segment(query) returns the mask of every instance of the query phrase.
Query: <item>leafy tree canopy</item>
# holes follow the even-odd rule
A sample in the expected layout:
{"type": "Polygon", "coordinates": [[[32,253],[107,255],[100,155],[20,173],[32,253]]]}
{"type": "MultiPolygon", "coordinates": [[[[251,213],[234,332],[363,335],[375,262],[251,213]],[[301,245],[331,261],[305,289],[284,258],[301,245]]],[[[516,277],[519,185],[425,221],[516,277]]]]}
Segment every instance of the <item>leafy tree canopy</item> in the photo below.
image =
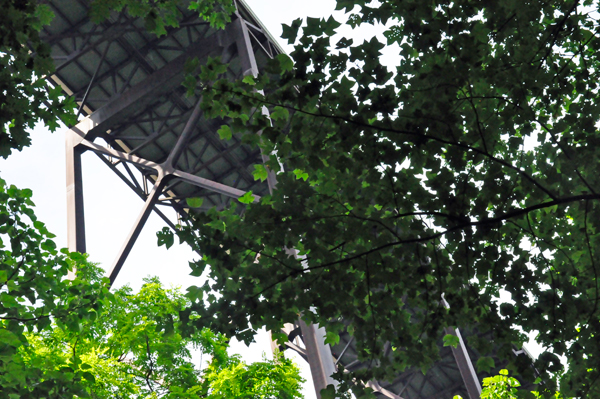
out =
{"type": "Polygon", "coordinates": [[[14,150],[20,150],[31,143],[27,129],[32,129],[37,121],[42,121],[52,132],[56,129],[61,119],[66,123],[73,123],[75,119],[72,109],[75,105],[74,98],[64,97],[60,87],[49,87],[44,77],[51,73],[54,67],[50,54],[50,47],[39,38],[40,29],[52,20],[53,15],[48,5],[35,1],[26,1],[10,0],[0,2],[0,12],[3,17],[0,29],[0,156],[5,158],[14,150]]]}
{"type": "MultiPolygon", "coordinates": [[[[197,215],[180,236],[203,254],[191,272],[198,276],[208,268],[211,284],[190,288],[188,297],[195,303],[182,315],[203,315],[189,325],[209,325],[225,333],[247,339],[261,326],[274,330],[302,314],[305,320],[327,326],[330,343],[343,328],[351,334],[363,360],[378,360],[381,367],[367,371],[359,378],[385,378],[409,366],[426,367],[438,357],[436,343],[446,326],[473,326],[492,333],[493,339],[468,342],[485,355],[495,349],[501,358],[514,360],[512,349],[526,341],[525,333],[534,332],[546,351],[534,363],[545,382],[543,394],[554,396],[559,378],[561,391],[569,396],[597,397],[600,392],[598,257],[600,206],[598,159],[599,76],[597,2],[568,0],[488,1],[459,0],[430,2],[338,0],[337,9],[346,11],[346,24],[358,30],[379,25],[386,40],[374,37],[361,42],[334,35],[342,25],[333,18],[299,20],[284,28],[284,38],[296,46],[289,58],[283,54],[272,60],[264,74],[234,82],[219,79],[218,68],[206,68],[198,79],[206,115],[226,118],[231,132],[260,147],[269,157],[266,170],[276,174],[277,189],[256,204],[246,204],[243,214],[232,208],[197,215]],[[383,66],[379,58],[385,46],[396,46],[399,52],[395,68],[383,66]],[[386,341],[398,348],[391,358],[382,356],[386,341]],[[267,105],[271,117],[255,111],[267,105]],[[498,300],[505,291],[511,300],[498,300]]],[[[510,362],[509,367],[534,380],[531,364],[510,362]]],[[[256,179],[265,179],[265,170],[257,167],[256,179]]]]}
{"type": "MultiPolygon", "coordinates": [[[[59,374],[78,382],[81,388],[80,397],[105,398],[113,397],[128,398],[207,398],[211,399],[230,398],[301,398],[299,371],[291,361],[278,354],[273,361],[266,360],[248,365],[240,360],[238,356],[227,354],[228,338],[203,329],[183,339],[179,327],[181,323],[173,319],[188,301],[178,289],[164,289],[157,278],[147,278],[139,293],[133,294],[129,287],[121,288],[106,298],[102,311],[96,319],[82,324],[80,330],[66,329],[57,325],[40,333],[28,334],[29,346],[22,347],[19,353],[27,367],[36,366],[44,371],[42,381],[48,380],[54,384],[52,393],[68,397],[62,391],[69,391],[72,380],[62,386],[56,383],[56,375],[59,374]],[[208,365],[201,370],[192,358],[191,349],[198,349],[210,359],[208,365]]],[[[92,281],[96,281],[103,271],[89,266],[86,273],[92,281]]]]}
{"type": "MultiPolygon", "coordinates": [[[[481,394],[481,399],[516,399],[520,397],[519,394],[524,393],[518,389],[521,385],[517,379],[509,376],[508,370],[504,369],[497,375],[485,378],[483,381],[483,388],[481,394]]],[[[556,399],[562,399],[563,397],[558,392],[551,398],[556,399]]],[[[538,392],[531,392],[535,397],[539,397],[538,392]]],[[[452,399],[463,399],[462,397],[457,395],[452,399]]]]}
{"type": "Polygon", "coordinates": [[[83,323],[95,320],[101,307],[101,301],[108,293],[106,286],[98,280],[91,282],[81,276],[87,266],[83,255],[62,250],[58,251],[52,239],[54,237],[34,215],[31,190],[20,190],[0,179],[0,388],[0,396],[7,397],[11,395],[34,394],[38,397],[44,397],[57,385],[65,385],[68,393],[77,394],[81,388],[72,377],[47,368],[42,364],[25,362],[19,351],[31,344],[28,337],[48,329],[52,323],[66,330],[79,331],[83,323]],[[80,273],[72,280],[67,279],[68,271],[74,268],[80,269],[80,273]],[[48,378],[43,375],[48,372],[53,373],[54,383],[44,383],[48,378]]]}
{"type": "Polygon", "coordinates": [[[0,398],[36,397],[149,398],[301,398],[300,389],[303,381],[296,366],[282,356],[248,365],[227,353],[228,339],[204,328],[182,337],[178,313],[190,302],[176,289],[165,290],[156,278],[147,280],[139,293],[133,294],[127,286],[113,293],[108,291],[108,278],[102,278],[103,270],[86,262],[85,255],[56,249],[53,236],[34,215],[31,190],[19,190],[0,181],[0,398]],[[191,348],[199,349],[212,359],[203,371],[192,362],[191,348]],[[66,278],[72,269],[78,270],[74,278],[66,278]]]}

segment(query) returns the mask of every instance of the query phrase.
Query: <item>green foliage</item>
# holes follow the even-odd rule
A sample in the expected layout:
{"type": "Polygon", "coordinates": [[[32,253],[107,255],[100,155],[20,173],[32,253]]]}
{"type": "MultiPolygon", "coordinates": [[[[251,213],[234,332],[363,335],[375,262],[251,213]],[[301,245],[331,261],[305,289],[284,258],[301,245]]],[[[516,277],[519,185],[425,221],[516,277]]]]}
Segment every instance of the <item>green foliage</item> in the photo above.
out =
{"type": "Polygon", "coordinates": [[[269,62],[264,73],[251,81],[229,82],[219,78],[223,67],[214,61],[199,74],[206,116],[229,119],[228,137],[239,134],[245,143],[259,146],[270,157],[265,166],[277,176],[277,190],[248,207],[243,214],[231,209],[194,216],[193,225],[179,234],[204,256],[192,268],[197,275],[209,267],[210,282],[204,288],[208,301],[196,300],[190,308],[202,315],[202,323],[230,335],[250,340],[252,328],[264,326],[274,331],[301,314],[308,321],[325,325],[335,334],[347,325],[362,360],[379,360],[381,367],[358,372],[363,380],[388,377],[410,366],[425,368],[438,358],[437,342],[446,326],[476,326],[482,332],[489,332],[491,340],[471,343],[482,353],[481,369],[493,367],[487,356],[492,349],[524,377],[533,380],[533,367],[512,354],[531,331],[547,350],[534,364],[545,382],[541,395],[555,395],[557,384],[567,395],[594,397],[600,395],[598,264],[600,205],[600,176],[597,172],[600,108],[600,41],[593,11],[599,7],[596,1],[411,2],[338,0],[337,7],[348,12],[348,25],[359,31],[377,24],[384,32],[385,41],[373,36],[357,44],[350,37],[332,37],[340,25],[333,18],[300,20],[284,27],[284,37],[295,44],[291,66],[283,56],[269,62]],[[381,65],[381,53],[392,45],[396,65],[381,65]],[[386,343],[398,348],[391,356],[383,356],[386,343]],[[497,304],[502,290],[511,296],[509,302],[497,304]],[[289,247],[299,251],[300,257],[289,256],[289,247]],[[254,110],[268,107],[271,117],[254,110]],[[568,359],[564,368],[558,356],[568,359]]]}
{"type": "MultiPolygon", "coordinates": [[[[521,385],[517,379],[509,376],[508,370],[504,369],[499,371],[499,375],[488,377],[483,379],[483,386],[481,394],[481,399],[516,399],[526,397],[535,398],[539,398],[541,397],[539,393],[535,391],[529,393],[523,390],[518,389],[521,385]]],[[[549,397],[554,399],[563,399],[563,396],[557,392],[549,397]]],[[[462,399],[462,397],[457,395],[452,399],[462,399]]]]}
{"type": "MultiPolygon", "coordinates": [[[[181,322],[176,318],[188,300],[176,290],[164,290],[155,279],[149,279],[140,293],[134,295],[126,288],[110,294],[100,269],[88,264],[84,255],[57,248],[52,235],[34,215],[31,190],[20,190],[0,180],[0,398],[34,397],[39,398],[53,397],[190,398],[194,397],[298,398],[301,381],[297,367],[283,357],[248,365],[227,354],[227,339],[204,329],[182,335],[181,322]],[[201,348],[212,357],[209,368],[201,372],[191,362],[189,346],[201,348]],[[74,276],[68,276],[69,270],[78,270],[74,276]],[[235,389],[236,397],[228,389],[235,389]]],[[[0,10],[4,16],[0,31],[0,156],[5,157],[31,143],[27,130],[40,120],[53,132],[61,121],[68,125],[76,123],[74,98],[64,97],[60,87],[49,87],[45,77],[51,75],[54,68],[48,45],[40,40],[39,31],[55,17],[49,6],[38,1],[0,1],[0,10]]],[[[97,0],[92,2],[90,18],[98,24],[115,12],[126,11],[130,16],[143,18],[149,31],[162,36],[170,26],[178,26],[180,14],[177,1],[97,0]]],[[[189,6],[214,27],[223,28],[236,8],[232,0],[195,1],[189,6]]],[[[172,234],[161,234],[158,243],[171,247],[174,238],[172,234]]],[[[192,198],[187,203],[192,207],[200,207],[202,202],[192,198]]]]}
{"type": "Polygon", "coordinates": [[[450,346],[454,348],[457,348],[460,343],[460,339],[456,335],[450,334],[446,334],[443,338],[443,346],[450,346]]]}
{"type": "Polygon", "coordinates": [[[205,377],[210,383],[210,393],[207,398],[214,399],[247,398],[276,398],[289,399],[302,397],[300,393],[300,383],[304,381],[299,377],[298,370],[291,360],[285,358],[282,354],[277,354],[274,361],[269,361],[265,359],[261,362],[256,362],[249,365],[236,360],[226,367],[221,367],[213,362],[205,373],[205,377]]]}
{"type": "Polygon", "coordinates": [[[244,204],[250,204],[254,202],[255,198],[252,192],[253,191],[248,191],[242,196],[238,198],[238,201],[244,204]]]}
{"type": "Polygon", "coordinates": [[[90,283],[86,275],[92,273],[82,254],[70,253],[64,249],[58,251],[52,239],[54,235],[34,216],[31,190],[9,186],[0,178],[0,382],[2,398],[12,395],[43,397],[51,395],[79,395],[82,391],[83,376],[74,370],[62,372],[57,369],[47,368],[45,362],[28,362],[21,354],[35,343],[34,334],[43,334],[53,323],[65,331],[78,332],[82,325],[96,319],[103,300],[109,293],[105,285],[99,278],[90,283]],[[73,280],[67,279],[68,271],[75,268],[79,271],[73,280]]]}
{"type": "MultiPolygon", "coordinates": [[[[235,397],[244,398],[301,398],[299,391],[302,381],[295,365],[281,356],[248,365],[227,353],[228,339],[207,329],[190,330],[185,322],[199,318],[183,310],[194,296],[185,296],[176,289],[163,289],[157,278],[148,279],[138,294],[133,294],[127,286],[110,294],[102,269],[87,263],[84,255],[56,249],[52,235],[34,215],[31,189],[19,190],[0,181],[0,398],[24,397],[161,398],[235,397]],[[194,347],[212,357],[208,368],[201,370],[193,364],[190,351],[194,347]],[[67,279],[67,273],[74,269],[78,270],[73,279],[67,279]]],[[[174,236],[165,234],[164,243],[171,246],[174,236]]]]}
{"type": "Polygon", "coordinates": [[[495,366],[495,362],[492,357],[484,356],[480,357],[477,361],[476,366],[478,372],[484,372],[489,373],[495,366]]]}
{"type": "MultiPolygon", "coordinates": [[[[147,278],[139,293],[133,294],[129,287],[121,288],[106,298],[104,305],[97,318],[83,322],[78,330],[70,330],[58,325],[41,333],[27,333],[29,345],[19,350],[26,367],[37,366],[42,370],[42,384],[49,382],[56,383],[56,375],[63,375],[65,380],[71,379],[79,382],[80,397],[105,398],[111,397],[130,398],[286,398],[301,398],[299,391],[302,380],[296,367],[291,361],[279,356],[272,361],[266,360],[248,365],[227,353],[227,338],[204,329],[183,336],[180,322],[173,317],[183,309],[188,299],[177,289],[164,289],[156,278],[147,278]],[[201,371],[192,360],[190,349],[198,349],[211,358],[209,365],[201,371]]],[[[64,393],[62,397],[72,397],[64,393]]]]}
{"type": "Polygon", "coordinates": [[[217,132],[222,140],[230,140],[232,137],[232,135],[230,127],[226,125],[223,125],[217,132]]]}
{"type": "Polygon", "coordinates": [[[264,165],[260,164],[256,165],[254,165],[254,169],[255,169],[252,174],[255,180],[260,180],[261,182],[267,180],[268,176],[268,171],[264,165]]]}
{"type": "MultiPolygon", "coordinates": [[[[159,36],[166,35],[168,27],[178,27],[181,13],[178,7],[182,4],[178,1],[122,0],[95,0],[91,1],[90,16],[91,20],[96,23],[100,23],[108,18],[113,13],[125,10],[131,17],[144,19],[146,29],[150,32],[154,33],[159,36]]],[[[195,10],[201,18],[210,23],[212,27],[221,29],[231,20],[230,16],[235,10],[235,4],[230,0],[198,0],[190,2],[188,6],[190,10],[195,10]]]]}
{"type": "Polygon", "coordinates": [[[495,376],[484,378],[483,383],[483,387],[481,397],[483,399],[517,399],[517,389],[521,384],[514,378],[508,376],[508,370],[500,370],[500,374],[495,376]]]}
{"type": "Polygon", "coordinates": [[[32,129],[37,121],[41,121],[53,132],[58,126],[58,122],[71,123],[75,120],[73,112],[75,105],[75,99],[63,96],[61,87],[50,88],[44,77],[52,73],[54,67],[50,54],[50,47],[40,40],[39,33],[43,26],[49,24],[54,16],[48,5],[30,0],[8,0],[0,2],[0,14],[4,16],[0,28],[0,156],[5,158],[14,150],[20,150],[31,142],[27,129],[32,129]]]}
{"type": "MultiPolygon", "coordinates": [[[[359,372],[358,379],[385,378],[410,366],[425,368],[438,358],[437,341],[447,326],[476,326],[493,339],[473,343],[485,356],[492,348],[526,378],[533,378],[531,365],[514,361],[511,350],[533,331],[546,350],[535,363],[545,382],[541,396],[554,396],[557,384],[569,396],[596,397],[600,392],[598,263],[600,176],[597,172],[600,102],[598,89],[600,44],[595,16],[597,1],[470,1],[437,2],[337,0],[337,8],[348,13],[347,25],[357,30],[374,25],[382,26],[385,43],[375,37],[356,44],[350,37],[332,38],[341,26],[334,18],[298,20],[284,27],[284,37],[296,46],[290,57],[280,56],[269,62],[263,75],[233,83],[220,79],[228,66],[212,59],[199,75],[185,80],[188,91],[201,81],[205,115],[231,121],[220,133],[225,140],[239,134],[245,144],[258,145],[269,158],[265,168],[277,175],[277,190],[254,204],[250,194],[241,200],[249,205],[243,214],[230,208],[194,216],[193,224],[179,234],[204,256],[191,267],[196,276],[209,266],[210,283],[189,292],[192,303],[181,314],[181,329],[208,326],[249,341],[255,328],[262,326],[275,330],[302,314],[306,321],[327,325],[331,343],[344,327],[353,335],[361,360],[378,360],[381,367],[359,372]],[[399,56],[392,68],[381,64],[381,53],[390,45],[399,56]],[[501,290],[508,293],[512,301],[497,305],[501,290]],[[397,348],[391,357],[382,355],[387,344],[397,348]],[[270,117],[254,110],[268,107],[270,117]],[[289,256],[293,247],[301,256],[289,256]]],[[[26,386],[46,393],[59,388],[75,392],[90,376],[86,369],[69,367],[43,381],[64,381],[41,385],[42,369],[35,364],[25,371],[16,354],[29,341],[25,332],[48,329],[51,319],[69,334],[82,331],[103,289],[90,294],[82,280],[62,283],[68,268],[85,261],[67,253],[60,253],[37,221],[22,222],[28,214],[27,192],[5,187],[1,237],[11,244],[0,272],[2,308],[2,388],[16,396],[26,386]]],[[[60,119],[71,124],[74,102],[38,78],[52,73],[48,47],[39,40],[38,30],[52,18],[47,7],[32,1],[4,1],[0,5],[5,21],[0,27],[0,156],[29,144],[27,129],[40,119],[54,129],[60,119]]],[[[145,19],[147,28],[160,35],[179,22],[174,1],[96,0],[92,19],[104,19],[114,10],[145,19]]],[[[223,27],[234,4],[230,0],[192,2],[192,7],[215,27],[223,27]]],[[[172,336],[179,321],[165,322],[164,337],[172,336]]],[[[173,235],[164,233],[158,242],[172,246],[173,235]]],[[[480,367],[492,366],[483,356],[480,367]]]]}
{"type": "Polygon", "coordinates": [[[187,198],[186,201],[187,205],[192,208],[197,208],[201,207],[203,202],[203,198],[187,198]]]}

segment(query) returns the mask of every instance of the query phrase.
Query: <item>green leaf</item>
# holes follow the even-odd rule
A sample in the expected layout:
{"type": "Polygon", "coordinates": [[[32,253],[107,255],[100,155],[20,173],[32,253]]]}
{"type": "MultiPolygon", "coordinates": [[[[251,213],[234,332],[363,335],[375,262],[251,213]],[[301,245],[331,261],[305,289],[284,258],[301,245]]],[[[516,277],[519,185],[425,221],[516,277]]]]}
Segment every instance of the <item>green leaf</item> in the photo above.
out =
{"type": "Polygon", "coordinates": [[[55,16],[54,12],[48,4],[37,4],[34,15],[38,20],[33,25],[34,29],[39,31],[45,26],[49,25],[55,16]]]}
{"type": "Polygon", "coordinates": [[[251,75],[247,75],[242,79],[242,83],[243,82],[252,86],[256,85],[256,83],[253,76],[251,75]]]}
{"type": "Polygon", "coordinates": [[[216,219],[208,223],[207,222],[207,226],[211,226],[210,227],[224,232],[226,229],[226,224],[221,220],[216,219]]]}
{"type": "Polygon", "coordinates": [[[254,196],[252,192],[253,191],[248,191],[242,196],[238,198],[238,201],[245,204],[250,204],[254,202],[254,196]]]}
{"type": "Polygon", "coordinates": [[[164,245],[168,250],[174,243],[174,235],[170,228],[166,227],[161,230],[161,231],[157,232],[157,244],[158,246],[162,246],[164,245]]]}
{"type": "Polygon", "coordinates": [[[336,397],[336,391],[335,387],[331,384],[329,384],[326,388],[321,390],[320,395],[321,399],[335,399],[336,397]]]}
{"type": "Polygon", "coordinates": [[[484,372],[489,373],[495,366],[495,362],[493,358],[489,357],[482,357],[477,360],[476,367],[479,373],[480,372],[484,372]]]}
{"type": "Polygon", "coordinates": [[[456,348],[460,345],[460,340],[458,336],[451,334],[446,334],[443,338],[443,345],[444,347],[449,346],[456,348]]]}
{"type": "Polygon", "coordinates": [[[271,119],[276,120],[285,120],[289,119],[289,111],[284,107],[276,106],[272,112],[270,114],[271,119]]]}
{"type": "Polygon", "coordinates": [[[77,263],[81,263],[85,262],[87,258],[85,254],[82,254],[78,252],[69,252],[69,257],[74,261],[77,263]]]}
{"type": "Polygon", "coordinates": [[[230,140],[232,137],[232,133],[230,127],[227,125],[222,125],[220,129],[217,132],[222,140],[230,140]]]}
{"type": "Polygon", "coordinates": [[[309,178],[308,173],[305,172],[299,169],[295,169],[293,172],[296,177],[296,179],[301,179],[305,181],[309,178]]]}
{"type": "Polygon", "coordinates": [[[186,198],[186,202],[189,207],[192,208],[199,208],[202,206],[203,202],[204,199],[199,197],[195,197],[191,198],[186,198]]]}
{"type": "Polygon", "coordinates": [[[282,24],[282,33],[281,37],[284,39],[288,39],[288,44],[293,44],[295,41],[298,34],[299,29],[302,23],[302,19],[298,18],[299,19],[293,20],[291,25],[282,24]]]}
{"type": "Polygon", "coordinates": [[[277,58],[279,62],[282,71],[292,71],[293,67],[293,63],[292,59],[286,54],[282,53],[277,55],[277,58]]]}
{"type": "Polygon", "coordinates": [[[42,241],[41,248],[44,250],[52,252],[53,251],[56,249],[56,244],[51,240],[45,240],[43,243],[42,241]]]}
{"type": "Polygon", "coordinates": [[[0,342],[14,347],[18,347],[22,345],[22,343],[18,336],[12,332],[5,329],[4,328],[0,328],[0,342]]]}
{"type": "Polygon", "coordinates": [[[20,195],[24,198],[31,198],[33,194],[31,189],[23,189],[20,191],[20,195]]]}
{"type": "Polygon", "coordinates": [[[93,384],[97,381],[96,380],[93,374],[89,372],[83,372],[82,375],[83,379],[84,378],[93,384]]]}
{"type": "Polygon", "coordinates": [[[340,338],[339,334],[329,331],[327,331],[325,337],[325,341],[324,339],[325,344],[334,345],[338,344],[340,340],[340,338]]]}
{"type": "Polygon", "coordinates": [[[268,171],[264,165],[262,164],[255,164],[254,166],[254,170],[252,174],[255,180],[260,180],[261,182],[267,180],[268,176],[268,171]]]}

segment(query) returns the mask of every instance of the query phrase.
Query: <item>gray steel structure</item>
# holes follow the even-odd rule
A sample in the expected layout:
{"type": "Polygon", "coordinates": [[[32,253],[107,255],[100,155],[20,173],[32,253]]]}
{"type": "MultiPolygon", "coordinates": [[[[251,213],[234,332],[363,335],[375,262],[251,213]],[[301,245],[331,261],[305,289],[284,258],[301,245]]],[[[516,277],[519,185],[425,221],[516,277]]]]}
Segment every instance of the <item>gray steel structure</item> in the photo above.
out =
{"type": "MultiPolygon", "coordinates": [[[[103,23],[93,24],[88,17],[89,3],[85,0],[49,0],[56,18],[43,30],[43,38],[51,47],[57,71],[47,79],[53,85],[60,85],[66,94],[75,97],[79,107],[79,122],[68,131],[66,140],[67,172],[68,242],[69,250],[86,251],[81,154],[86,151],[92,151],[144,201],[142,209],[109,274],[111,282],[116,278],[151,212],[156,212],[172,229],[177,225],[160,210],[169,206],[182,215],[189,211],[185,198],[200,197],[205,199],[201,211],[214,206],[222,208],[251,189],[257,197],[273,189],[273,181],[256,182],[252,175],[253,165],[262,162],[260,151],[243,144],[238,136],[227,142],[220,140],[216,132],[224,121],[204,119],[199,106],[200,98],[186,96],[182,83],[187,58],[197,57],[202,63],[210,57],[219,57],[228,64],[227,76],[232,79],[260,73],[268,59],[283,52],[243,0],[236,0],[237,10],[225,30],[215,30],[191,11],[183,9],[179,28],[169,28],[166,36],[158,37],[146,31],[143,21],[129,17],[124,13],[116,13],[103,23]]],[[[452,398],[456,393],[472,399],[479,397],[481,389],[472,361],[477,355],[468,349],[461,337],[459,348],[443,348],[441,361],[426,375],[413,371],[402,373],[392,382],[372,381],[366,382],[381,398],[452,398]]],[[[309,362],[317,394],[333,381],[330,377],[338,363],[350,371],[367,366],[358,359],[351,338],[346,335],[332,348],[323,343],[325,329],[299,322],[285,327],[290,339],[286,347],[295,350],[309,362]]],[[[457,330],[446,331],[461,336],[457,330]]]]}

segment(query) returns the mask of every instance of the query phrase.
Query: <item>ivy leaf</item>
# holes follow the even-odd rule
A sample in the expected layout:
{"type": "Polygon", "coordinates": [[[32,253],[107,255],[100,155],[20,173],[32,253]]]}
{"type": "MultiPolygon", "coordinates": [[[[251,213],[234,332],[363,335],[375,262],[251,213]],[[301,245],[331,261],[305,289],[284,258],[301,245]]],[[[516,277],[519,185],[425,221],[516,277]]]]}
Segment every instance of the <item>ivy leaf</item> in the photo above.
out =
{"type": "Polygon", "coordinates": [[[254,77],[251,75],[247,75],[242,79],[242,83],[243,82],[247,84],[252,86],[256,85],[256,83],[254,77]]]}
{"type": "Polygon", "coordinates": [[[238,198],[238,201],[244,204],[252,204],[254,201],[254,196],[251,190],[245,193],[245,194],[238,198]]]}
{"type": "Polygon", "coordinates": [[[477,360],[476,367],[479,373],[480,372],[484,372],[489,373],[495,366],[495,362],[493,358],[489,357],[481,357],[477,360]]]}
{"type": "Polygon", "coordinates": [[[289,112],[286,107],[276,106],[272,112],[270,114],[271,119],[276,120],[287,120],[289,117],[289,112]]]}
{"type": "Polygon", "coordinates": [[[221,127],[217,132],[222,140],[230,140],[232,137],[232,133],[230,127],[227,125],[222,125],[221,127]]]}
{"type": "Polygon", "coordinates": [[[446,334],[443,338],[443,347],[450,346],[454,348],[457,348],[460,343],[459,337],[455,335],[451,334],[446,334]]]}
{"type": "Polygon", "coordinates": [[[276,58],[278,59],[282,72],[289,71],[293,70],[293,62],[291,58],[286,54],[281,53],[283,54],[278,54],[276,58]]]}
{"type": "Polygon", "coordinates": [[[288,44],[293,44],[295,41],[298,34],[299,29],[303,21],[299,18],[293,21],[292,21],[291,25],[282,24],[282,33],[281,37],[284,39],[288,39],[288,44]]]}
{"type": "Polygon", "coordinates": [[[255,169],[252,174],[255,180],[260,180],[261,182],[267,180],[268,176],[268,171],[264,165],[262,164],[257,164],[255,165],[254,166],[254,170],[255,169]]]}
{"type": "Polygon", "coordinates": [[[325,341],[324,339],[325,344],[334,345],[338,344],[340,340],[340,335],[331,331],[327,331],[325,337],[325,341]]]}
{"type": "Polygon", "coordinates": [[[172,231],[168,228],[166,227],[161,230],[162,231],[157,232],[158,246],[162,246],[164,245],[167,249],[171,247],[174,243],[174,235],[172,231]]]}
{"type": "Polygon", "coordinates": [[[335,387],[331,384],[329,384],[326,388],[321,390],[320,395],[321,399],[335,399],[336,397],[336,392],[335,387]]]}
{"type": "Polygon", "coordinates": [[[199,197],[194,197],[190,198],[186,198],[186,202],[189,207],[192,208],[199,208],[202,206],[203,202],[204,199],[199,197]]]}
{"type": "Polygon", "coordinates": [[[307,180],[309,176],[308,175],[307,173],[299,169],[295,169],[293,172],[296,178],[297,179],[301,179],[305,181],[307,180]]]}

